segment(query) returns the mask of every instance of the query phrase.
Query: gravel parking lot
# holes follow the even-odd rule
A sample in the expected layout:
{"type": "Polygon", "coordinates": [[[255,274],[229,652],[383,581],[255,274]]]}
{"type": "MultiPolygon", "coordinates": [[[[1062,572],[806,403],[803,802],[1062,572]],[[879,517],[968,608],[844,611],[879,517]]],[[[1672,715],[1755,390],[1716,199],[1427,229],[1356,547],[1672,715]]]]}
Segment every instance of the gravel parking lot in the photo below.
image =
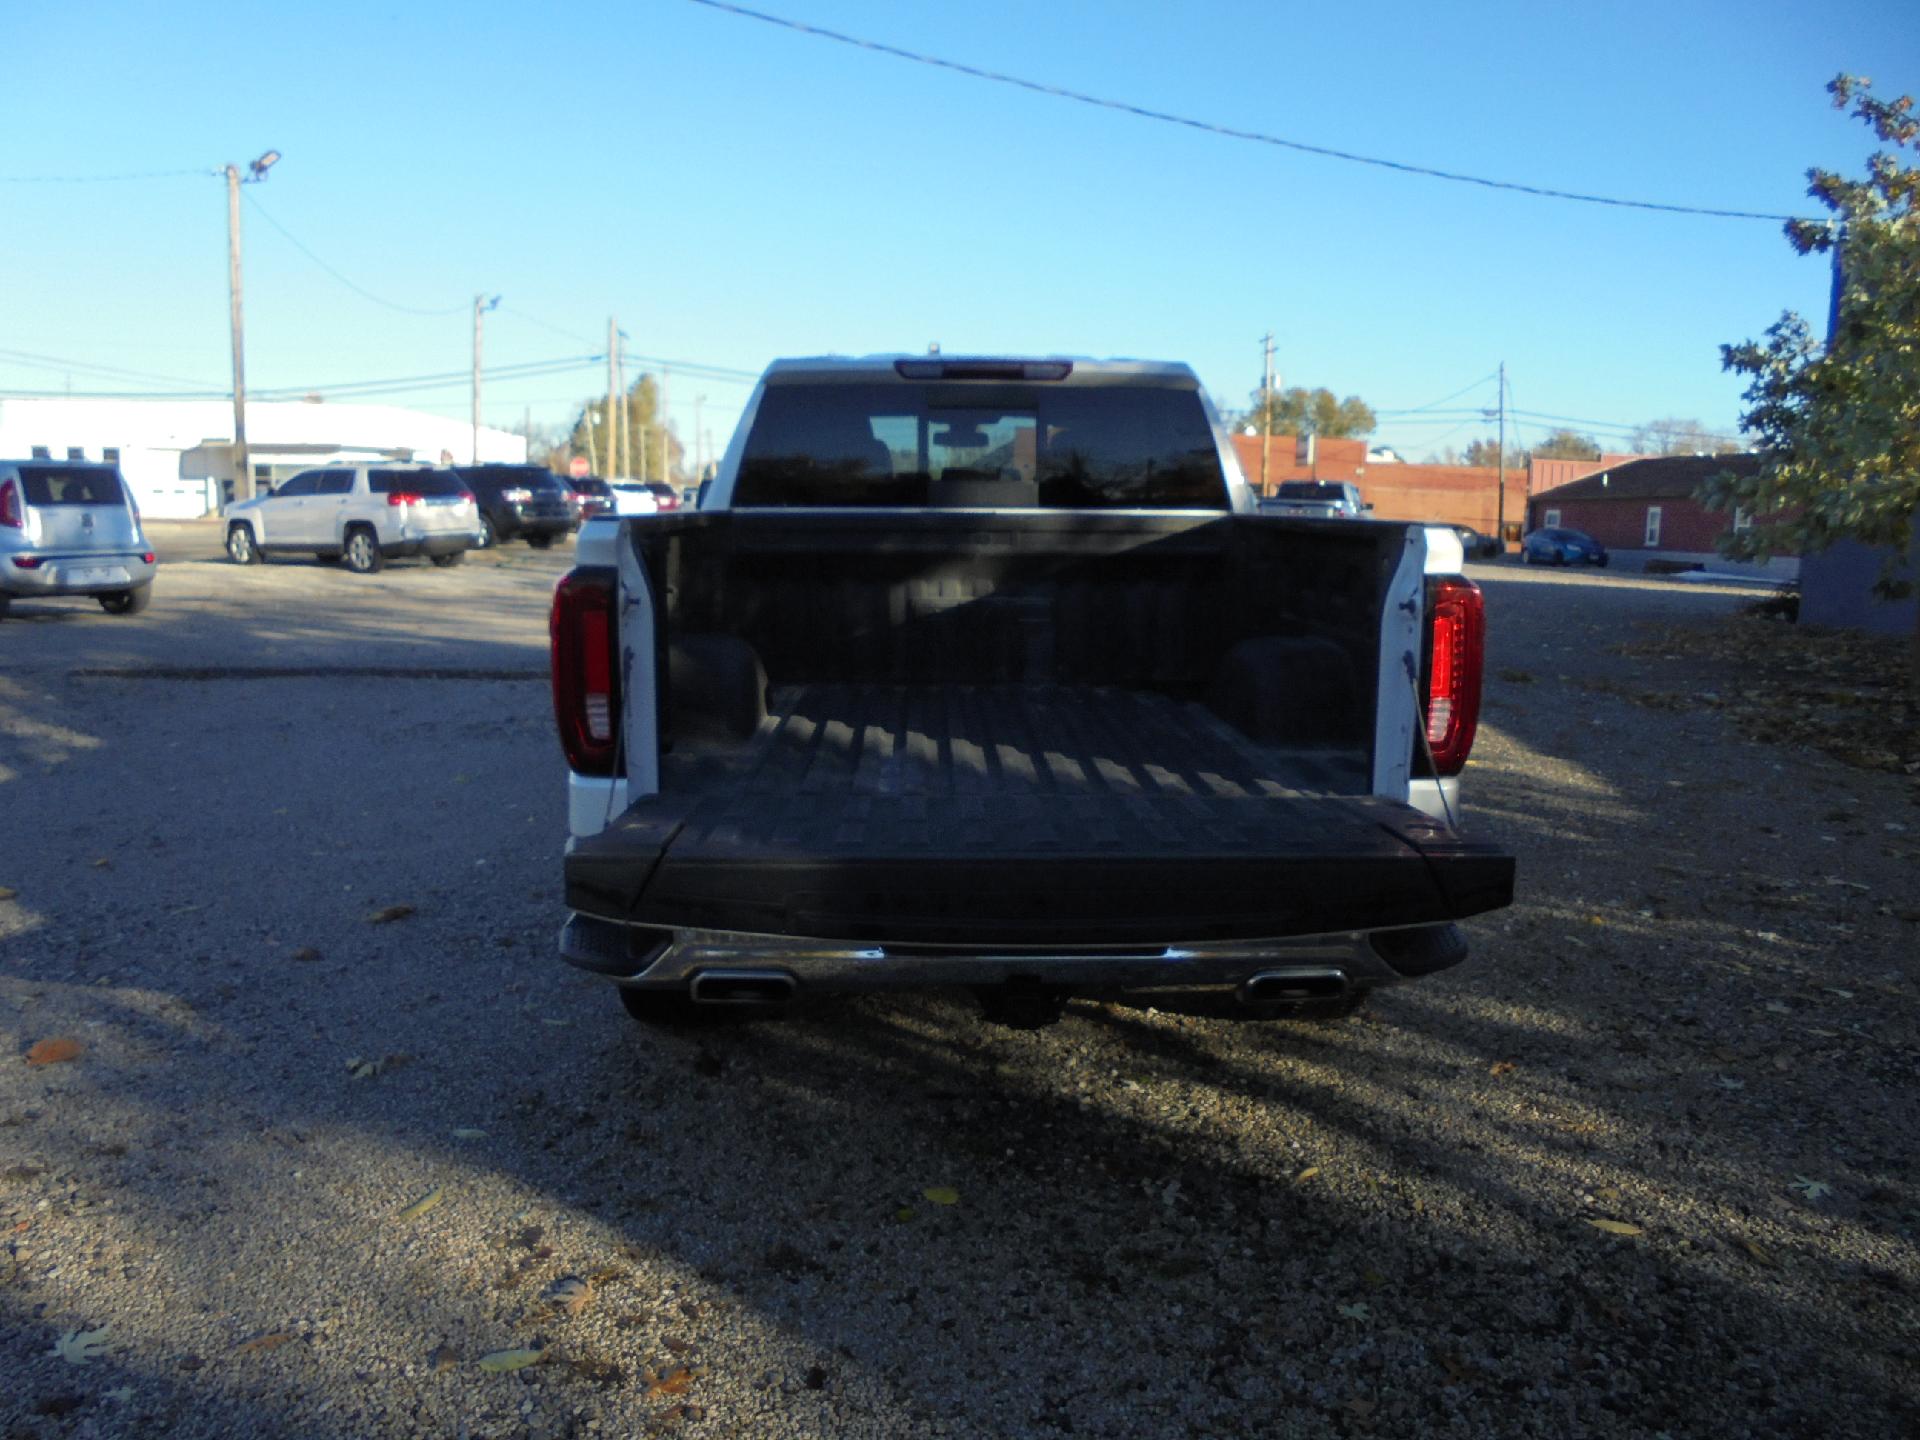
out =
{"type": "Polygon", "coordinates": [[[1920,1428],[1920,1190],[1915,1177],[1920,780],[1743,739],[1713,698],[1748,679],[1709,653],[1613,653],[1652,622],[1710,631],[1747,597],[1640,577],[1482,568],[1492,631],[1487,710],[1469,781],[1469,820],[1519,853],[1519,903],[1473,925],[1474,959],[1338,1025],[1246,1023],[1202,1007],[1080,1001],[1049,1031],[996,1030],[955,994],[820,1002],[786,1019],[673,1034],[636,1028],[606,988],[556,961],[564,777],[544,689],[546,596],[572,553],[507,547],[445,572],[416,561],[365,578],[313,562],[234,568],[184,528],[142,618],[111,618],[84,601],[20,605],[0,635],[0,1436],[565,1436],[1908,1435],[1920,1428]]]}

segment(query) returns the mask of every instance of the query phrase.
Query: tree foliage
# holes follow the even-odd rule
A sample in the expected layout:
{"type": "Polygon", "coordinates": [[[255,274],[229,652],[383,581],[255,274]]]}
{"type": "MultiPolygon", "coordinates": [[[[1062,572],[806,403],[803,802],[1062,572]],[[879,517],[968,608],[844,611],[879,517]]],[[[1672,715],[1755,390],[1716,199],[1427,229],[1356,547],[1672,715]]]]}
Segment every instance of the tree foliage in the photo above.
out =
{"type": "MultiPolygon", "coordinates": [[[[1495,468],[1501,464],[1501,451],[1498,439],[1493,436],[1471,441],[1461,454],[1460,464],[1469,466],[1495,468]]],[[[1510,442],[1505,449],[1505,466],[1511,470],[1525,469],[1528,459],[1528,451],[1510,442]]]]}
{"type": "Polygon", "coordinates": [[[1601,446],[1590,436],[1563,428],[1551,432],[1545,440],[1531,448],[1530,455],[1535,458],[1598,460],[1602,454],[1601,446]]]}
{"type": "MultiPolygon", "coordinates": [[[[1758,439],[1762,462],[1751,476],[1720,475],[1709,483],[1705,498],[1720,509],[1739,507],[1763,521],[1726,536],[1725,549],[1740,559],[1821,549],[1844,536],[1891,550],[1880,580],[1884,591],[1899,593],[1898,560],[1909,552],[1920,487],[1920,170],[1904,152],[1920,149],[1920,130],[1911,96],[1887,102],[1872,97],[1868,81],[1842,75],[1827,86],[1835,105],[1868,125],[1887,149],[1868,158],[1865,178],[1854,179],[1820,169],[1809,170],[1809,193],[1831,212],[1832,221],[1795,220],[1786,225],[1786,236],[1800,254],[1824,253],[1841,243],[1838,291],[1830,341],[1822,347],[1803,318],[1789,311],[1758,340],[1722,346],[1723,367],[1749,377],[1743,426],[1758,439]]],[[[1920,665],[1920,630],[1915,633],[1915,660],[1920,665]]]]}
{"type": "MultiPolygon", "coordinates": [[[[620,476],[638,479],[643,470],[647,479],[674,481],[684,468],[684,448],[660,418],[658,388],[652,375],[643,374],[629,386],[624,396],[616,399],[612,414],[618,422],[624,405],[626,422],[621,443],[620,476]],[[667,446],[668,473],[661,474],[662,438],[667,446]],[[641,465],[641,447],[644,438],[645,465],[641,465]]],[[[559,463],[549,460],[551,468],[562,469],[573,455],[589,456],[596,474],[612,475],[606,402],[604,398],[586,403],[557,457],[559,463]]]]}
{"type": "Polygon", "coordinates": [[[1329,389],[1296,387],[1270,393],[1263,386],[1252,393],[1253,407],[1244,418],[1244,423],[1258,433],[1264,429],[1263,418],[1269,416],[1273,434],[1314,435],[1326,438],[1346,438],[1366,436],[1375,429],[1377,421],[1374,410],[1357,395],[1339,399],[1329,389]]]}
{"type": "Polygon", "coordinates": [[[1658,456],[1738,453],[1743,447],[1738,440],[1710,429],[1696,418],[1668,417],[1650,421],[1633,429],[1627,448],[1637,454],[1658,456]]]}
{"type": "MultiPolygon", "coordinates": [[[[1760,340],[1722,347],[1723,367],[1748,376],[1746,428],[1760,438],[1761,464],[1751,476],[1719,475],[1704,488],[1708,504],[1745,509],[1761,522],[1732,532],[1721,544],[1740,559],[1819,550],[1844,537],[1887,549],[1878,584],[1883,594],[1898,595],[1912,589],[1900,570],[1912,547],[1914,513],[1920,501],[1920,169],[1903,152],[1920,149],[1920,128],[1909,95],[1885,102],[1870,95],[1870,82],[1842,74],[1827,86],[1835,105],[1869,126],[1888,149],[1869,156],[1865,178],[1853,179],[1817,168],[1809,171],[1809,193],[1831,212],[1832,221],[1788,221],[1786,236],[1801,255],[1840,249],[1829,339],[1820,346],[1804,318],[1787,311],[1760,340]]],[[[1911,656],[1911,684],[1920,693],[1920,618],[1917,613],[1911,656]]]]}

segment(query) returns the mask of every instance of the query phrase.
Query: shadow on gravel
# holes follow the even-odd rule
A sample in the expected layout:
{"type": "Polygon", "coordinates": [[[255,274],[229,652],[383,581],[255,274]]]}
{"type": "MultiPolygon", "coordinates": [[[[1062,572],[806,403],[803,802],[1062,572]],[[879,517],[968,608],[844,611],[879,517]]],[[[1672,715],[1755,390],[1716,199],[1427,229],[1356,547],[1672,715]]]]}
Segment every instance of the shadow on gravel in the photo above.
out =
{"type": "MultiPolygon", "coordinates": [[[[521,943],[500,950],[460,884],[430,898],[401,942],[354,921],[320,943],[332,968],[277,994],[248,984],[260,956],[215,942],[157,965],[151,987],[98,993],[0,941],[3,981],[94,1016],[125,1056],[47,1075],[8,1135],[30,1141],[46,1111],[67,1115],[67,1153],[33,1140],[35,1225],[80,1221],[109,1194],[116,1236],[89,1263],[145,1267],[145,1286],[193,1296],[192,1334],[119,1322],[152,1360],[67,1369],[46,1352],[79,1317],[38,1290],[0,1288],[0,1364],[31,1379],[0,1410],[17,1434],[58,1434],[69,1395],[99,1429],[315,1436],[461,1424],[555,1436],[607,1406],[622,1429],[819,1433],[1157,1436],[1243,1433],[1886,1436],[1915,1430],[1914,1055],[1910,991],[1872,977],[1911,964],[1857,895],[1742,823],[1776,755],[1727,742],[1712,718],[1680,749],[1660,718],[1544,678],[1603,657],[1589,586],[1513,586],[1494,606],[1558,606],[1537,652],[1496,649],[1494,664],[1531,677],[1497,682],[1470,804],[1521,851],[1522,904],[1476,929],[1477,957],[1462,971],[1378,998],[1373,1015],[1343,1026],[1247,1025],[1086,1001],[1038,1036],[983,1027],[968,1003],[943,995],[817,1003],[786,1020],[676,1033],[630,1027],[604,988],[567,975],[540,945],[552,898],[507,910],[521,943]],[[637,1356],[688,1330],[711,1423],[578,1367],[587,1319],[538,1321],[498,1255],[449,1254],[431,1217],[403,1231],[391,1215],[430,1185],[488,1211],[472,1225],[501,1245],[534,1215],[562,1247],[526,1285],[627,1252],[688,1278],[701,1300],[633,1297],[637,1356]],[[507,1342],[551,1340],[554,1358],[511,1378],[450,1377],[412,1413],[386,1411],[388,1373],[450,1333],[464,1356],[507,1342]],[[245,1263],[283,1267],[287,1313],[230,1303],[213,1266],[181,1250],[193,1227],[251,1243],[245,1263]],[[778,1357],[781,1374],[698,1335],[700,1307],[732,1307],[778,1357]],[[1759,882],[1818,888],[1763,933],[1751,923],[1759,882]],[[327,982],[378,965],[355,1014],[328,1005],[327,982]],[[358,1189],[307,1190],[287,1178],[328,1158],[358,1189]],[[88,1152],[87,1126],[148,1136],[135,1154],[88,1152]],[[345,1054],[408,1059],[358,1086],[337,1069],[345,1054]],[[271,1324],[296,1337],[266,1356],[242,1348],[271,1324]],[[1790,1190],[1796,1175],[1834,1182],[1822,1204],[1790,1190]],[[1839,946],[1859,974],[1824,986],[1839,946]],[[477,1150],[448,1136],[478,1122],[489,1136],[477,1150]],[[357,1330],[330,1324],[350,1292],[357,1330]],[[137,1389],[125,1425],[110,1391],[137,1389]],[[1677,810],[1668,779],[1700,791],[1677,810]],[[141,1081],[165,1073],[164,1107],[141,1081]]],[[[466,871],[482,799],[426,824],[393,822],[386,844],[442,843],[449,872],[466,871]]],[[[1851,877],[1875,889],[1899,884],[1897,868],[1851,877]]],[[[386,782],[368,776],[347,797],[358,806],[386,782]]]]}

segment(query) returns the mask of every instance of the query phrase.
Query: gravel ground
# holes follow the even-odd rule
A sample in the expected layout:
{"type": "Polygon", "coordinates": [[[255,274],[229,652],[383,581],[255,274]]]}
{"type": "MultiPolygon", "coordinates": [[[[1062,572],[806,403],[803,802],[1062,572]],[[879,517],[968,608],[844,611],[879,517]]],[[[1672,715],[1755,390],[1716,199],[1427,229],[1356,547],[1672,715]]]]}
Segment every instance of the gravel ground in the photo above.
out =
{"type": "Polygon", "coordinates": [[[669,1035],[633,1026],[607,989],[556,962],[564,779],[542,683],[545,592],[569,558],[511,547],[449,572],[403,564],[367,580],[324,565],[168,565],[147,616],[116,620],[82,603],[22,607],[0,636],[0,1435],[1376,1436],[1897,1436],[1920,1426],[1920,1204],[1914,1168],[1920,784],[1741,739],[1721,710],[1654,708],[1634,696],[1739,687],[1714,658],[1612,654],[1637,624],[1724,625],[1739,597],[1650,579],[1488,570],[1492,679],[1469,795],[1471,822],[1517,849],[1520,903],[1473,926],[1475,958],[1338,1026],[1242,1022],[1204,1005],[1080,1002],[1050,1031],[1005,1032],[951,994],[821,1002],[786,1019],[669,1035]],[[78,1057],[32,1065],[30,1046],[65,1037],[78,1057]],[[224,677],[229,666],[335,673],[224,677]],[[467,679],[380,673],[428,665],[467,679]]]}

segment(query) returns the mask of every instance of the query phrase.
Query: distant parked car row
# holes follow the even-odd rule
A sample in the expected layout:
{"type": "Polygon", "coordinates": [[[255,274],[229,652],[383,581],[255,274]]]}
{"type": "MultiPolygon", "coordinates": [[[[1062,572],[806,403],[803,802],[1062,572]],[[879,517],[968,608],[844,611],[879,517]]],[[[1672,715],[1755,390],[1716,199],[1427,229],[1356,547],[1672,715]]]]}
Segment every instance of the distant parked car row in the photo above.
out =
{"type": "Polygon", "coordinates": [[[1601,543],[1586,533],[1563,527],[1543,527],[1528,534],[1522,542],[1521,557],[1523,563],[1561,565],[1589,564],[1605,568],[1609,561],[1608,553],[1601,543]]]}

